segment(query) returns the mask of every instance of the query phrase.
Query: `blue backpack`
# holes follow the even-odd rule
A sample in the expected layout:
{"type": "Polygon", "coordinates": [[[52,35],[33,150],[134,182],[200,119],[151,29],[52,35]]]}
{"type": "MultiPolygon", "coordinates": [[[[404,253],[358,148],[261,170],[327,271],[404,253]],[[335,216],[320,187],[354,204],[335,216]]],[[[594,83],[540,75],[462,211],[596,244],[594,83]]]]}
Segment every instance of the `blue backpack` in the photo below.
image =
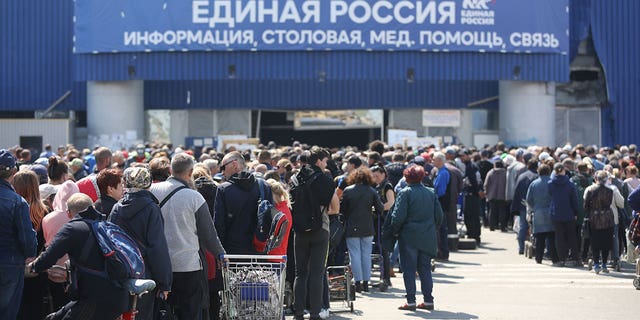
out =
{"type": "Polygon", "coordinates": [[[129,279],[137,279],[142,278],[145,274],[145,267],[143,258],[140,250],[136,242],[124,231],[116,224],[106,221],[102,221],[84,220],[90,227],[94,236],[89,236],[84,246],[80,257],[80,261],[86,261],[90,251],[93,246],[97,244],[104,258],[104,270],[94,270],[78,265],[78,268],[83,271],[109,280],[118,281],[129,279]]]}

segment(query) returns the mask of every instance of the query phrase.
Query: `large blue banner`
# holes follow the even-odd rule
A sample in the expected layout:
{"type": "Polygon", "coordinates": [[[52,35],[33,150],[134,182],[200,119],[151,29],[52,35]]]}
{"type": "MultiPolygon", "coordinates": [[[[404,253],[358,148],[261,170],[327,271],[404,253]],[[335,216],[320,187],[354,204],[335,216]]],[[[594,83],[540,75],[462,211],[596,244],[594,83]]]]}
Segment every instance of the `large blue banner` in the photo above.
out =
{"type": "Polygon", "coordinates": [[[568,29],[569,23],[568,0],[298,0],[115,0],[75,0],[75,53],[155,51],[297,50],[382,50],[516,52],[555,53],[564,54],[568,53],[568,29]]]}

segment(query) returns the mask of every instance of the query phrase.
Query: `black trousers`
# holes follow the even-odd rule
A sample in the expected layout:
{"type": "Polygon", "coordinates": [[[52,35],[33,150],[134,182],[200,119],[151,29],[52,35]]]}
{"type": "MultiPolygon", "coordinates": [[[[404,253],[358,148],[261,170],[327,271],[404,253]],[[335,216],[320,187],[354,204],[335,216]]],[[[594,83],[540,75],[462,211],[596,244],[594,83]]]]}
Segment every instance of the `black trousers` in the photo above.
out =
{"type": "Polygon", "coordinates": [[[506,230],[507,228],[509,216],[508,212],[507,201],[503,200],[489,200],[490,210],[490,227],[492,230],[499,227],[503,230],[506,230]]]}
{"type": "Polygon", "coordinates": [[[463,209],[464,215],[464,222],[467,230],[467,234],[469,238],[479,239],[481,234],[480,217],[480,199],[477,195],[471,194],[465,194],[464,199],[464,205],[463,209]]]}
{"type": "Polygon", "coordinates": [[[605,264],[608,262],[608,256],[613,244],[613,226],[612,228],[600,229],[599,230],[591,229],[591,246],[594,263],[599,264],[602,257],[602,264],[605,264]]]}
{"type": "Polygon", "coordinates": [[[559,261],[556,250],[555,243],[555,233],[551,231],[552,232],[548,232],[538,233],[534,234],[535,240],[535,258],[536,262],[541,263],[544,255],[544,251],[548,240],[549,244],[549,253],[553,263],[555,263],[559,261]]]}
{"type": "Polygon", "coordinates": [[[328,250],[329,234],[327,230],[322,229],[318,230],[305,232],[295,232],[295,242],[296,276],[294,286],[294,311],[297,318],[303,315],[308,289],[309,293],[310,313],[311,317],[318,317],[323,304],[323,293],[324,287],[323,283],[326,276],[325,268],[328,250]]]}
{"type": "Polygon", "coordinates": [[[189,272],[174,272],[173,277],[172,290],[169,295],[169,301],[179,319],[187,319],[202,320],[203,303],[208,297],[208,284],[203,270],[189,272]]]}
{"type": "Polygon", "coordinates": [[[568,259],[578,261],[580,260],[578,246],[576,228],[576,221],[558,222],[554,221],[553,223],[555,232],[556,249],[560,260],[565,261],[568,259]]]}

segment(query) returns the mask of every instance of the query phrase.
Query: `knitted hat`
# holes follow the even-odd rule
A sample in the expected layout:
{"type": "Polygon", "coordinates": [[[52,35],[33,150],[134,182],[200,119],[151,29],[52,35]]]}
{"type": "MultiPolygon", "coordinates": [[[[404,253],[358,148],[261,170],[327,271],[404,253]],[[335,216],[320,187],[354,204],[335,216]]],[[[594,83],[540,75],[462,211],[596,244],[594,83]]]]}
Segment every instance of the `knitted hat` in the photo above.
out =
{"type": "Polygon", "coordinates": [[[124,170],[123,176],[126,188],[146,189],[150,187],[152,182],[151,175],[148,169],[143,167],[130,167],[124,170]]]}

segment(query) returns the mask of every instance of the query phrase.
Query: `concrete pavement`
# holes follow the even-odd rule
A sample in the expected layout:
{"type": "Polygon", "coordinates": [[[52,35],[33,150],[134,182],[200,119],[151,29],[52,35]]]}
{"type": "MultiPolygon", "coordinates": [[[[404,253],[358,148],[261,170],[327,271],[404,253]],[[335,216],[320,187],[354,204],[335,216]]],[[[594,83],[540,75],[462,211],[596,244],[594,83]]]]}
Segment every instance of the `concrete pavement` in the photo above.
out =
{"type": "MultiPolygon", "coordinates": [[[[449,262],[437,264],[434,279],[435,310],[431,312],[421,310],[414,312],[396,310],[404,301],[404,287],[401,273],[397,273],[397,278],[392,278],[393,287],[384,293],[373,290],[369,293],[357,295],[353,312],[332,313],[330,319],[542,319],[640,319],[638,304],[640,292],[633,287],[635,265],[623,264],[623,271],[597,275],[584,268],[563,268],[551,267],[549,260],[538,266],[534,261],[517,254],[516,233],[491,232],[483,228],[483,244],[478,250],[452,252],[449,262]]],[[[332,308],[339,307],[341,303],[333,303],[332,308]]],[[[418,302],[422,298],[418,293],[418,302]]]]}

